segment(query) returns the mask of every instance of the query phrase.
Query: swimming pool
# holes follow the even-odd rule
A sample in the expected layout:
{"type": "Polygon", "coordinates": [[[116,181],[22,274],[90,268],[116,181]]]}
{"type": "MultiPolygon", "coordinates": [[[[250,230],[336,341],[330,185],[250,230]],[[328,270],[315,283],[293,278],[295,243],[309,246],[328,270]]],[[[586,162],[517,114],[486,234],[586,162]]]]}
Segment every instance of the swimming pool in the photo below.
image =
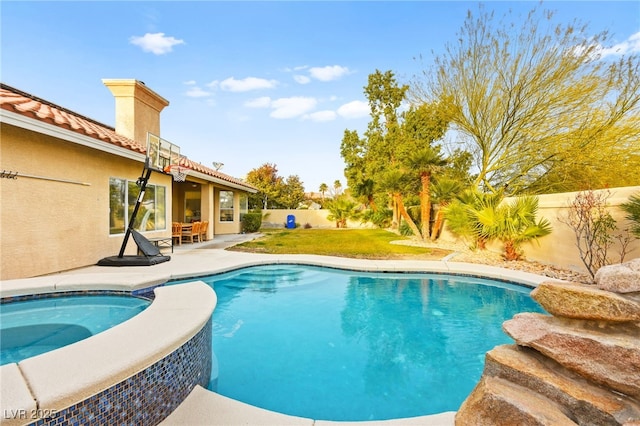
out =
{"type": "Polygon", "coordinates": [[[0,365],[17,362],[79,341],[106,330],[133,317],[149,306],[150,301],[140,298],[122,295],[82,295],[46,297],[0,304],[0,365]]]}
{"type": "Polygon", "coordinates": [[[321,420],[348,421],[403,418],[457,410],[482,375],[485,352],[497,345],[512,342],[501,330],[502,322],[523,311],[544,312],[529,296],[530,289],[512,284],[480,278],[435,274],[397,273],[366,273],[298,265],[269,265],[242,269],[201,279],[213,287],[219,301],[213,315],[213,349],[218,361],[208,388],[228,397],[277,412],[321,420]]]}

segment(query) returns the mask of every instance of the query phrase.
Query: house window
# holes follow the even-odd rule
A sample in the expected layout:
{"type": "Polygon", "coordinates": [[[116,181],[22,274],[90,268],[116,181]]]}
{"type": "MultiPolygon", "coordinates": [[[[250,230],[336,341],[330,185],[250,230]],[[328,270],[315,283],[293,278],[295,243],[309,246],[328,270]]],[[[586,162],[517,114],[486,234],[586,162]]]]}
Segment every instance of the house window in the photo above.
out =
{"type": "Polygon", "coordinates": [[[219,200],[220,212],[220,222],[233,222],[234,218],[233,198],[234,194],[233,191],[220,191],[219,194],[220,202],[219,200]]]}
{"type": "MultiPolygon", "coordinates": [[[[109,225],[111,235],[124,233],[127,227],[132,212],[135,207],[140,190],[135,181],[129,181],[124,179],[114,178],[110,178],[109,186],[110,192],[110,202],[109,225]]],[[[147,185],[143,199],[139,208],[133,228],[142,232],[147,231],[166,230],[166,187],[155,185],[147,185]]]]}

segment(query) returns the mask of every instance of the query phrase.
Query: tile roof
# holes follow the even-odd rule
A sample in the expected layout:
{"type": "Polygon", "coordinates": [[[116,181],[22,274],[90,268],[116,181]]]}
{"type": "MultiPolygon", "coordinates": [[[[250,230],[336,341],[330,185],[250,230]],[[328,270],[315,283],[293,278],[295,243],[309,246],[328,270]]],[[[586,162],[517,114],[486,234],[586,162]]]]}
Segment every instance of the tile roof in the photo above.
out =
{"type": "MultiPolygon", "coordinates": [[[[146,155],[146,146],[116,133],[114,128],[40,98],[14,88],[0,82],[0,108],[18,114],[94,138],[106,143],[124,148],[146,155]]],[[[180,165],[209,176],[250,189],[256,189],[251,185],[239,179],[230,176],[191,160],[183,155],[180,161],[180,165]]]]}

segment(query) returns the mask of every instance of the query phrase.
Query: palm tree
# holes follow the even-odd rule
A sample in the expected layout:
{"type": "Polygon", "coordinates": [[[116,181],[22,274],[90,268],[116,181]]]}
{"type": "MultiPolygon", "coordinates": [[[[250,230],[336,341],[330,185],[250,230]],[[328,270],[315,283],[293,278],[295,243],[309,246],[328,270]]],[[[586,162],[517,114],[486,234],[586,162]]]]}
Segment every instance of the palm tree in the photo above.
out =
{"type": "Polygon", "coordinates": [[[637,238],[640,238],[640,193],[630,195],[629,201],[620,205],[621,208],[626,214],[625,218],[632,222],[631,231],[637,238]]]}
{"type": "Polygon", "coordinates": [[[497,209],[493,225],[496,238],[500,240],[504,245],[504,256],[506,260],[518,260],[522,257],[520,248],[522,244],[529,241],[536,240],[551,233],[552,229],[548,220],[543,218],[536,222],[536,216],[538,209],[538,197],[525,196],[516,198],[512,203],[502,205],[497,209]]]}
{"type": "Polygon", "coordinates": [[[427,145],[409,155],[407,160],[407,164],[411,169],[416,170],[419,174],[421,183],[420,200],[421,235],[423,240],[429,239],[430,233],[431,187],[430,189],[432,174],[442,169],[448,163],[440,155],[439,150],[427,145]]]}
{"type": "Polygon", "coordinates": [[[340,195],[342,186],[341,182],[339,180],[335,180],[334,182],[334,186],[335,194],[336,196],[340,195]]]}
{"type": "Polygon", "coordinates": [[[441,233],[444,222],[444,212],[446,208],[456,196],[458,194],[463,190],[463,186],[460,181],[446,177],[442,177],[437,180],[432,187],[432,194],[439,206],[431,233],[431,239],[436,240],[441,233]]]}
{"type": "Polygon", "coordinates": [[[325,197],[325,193],[328,189],[328,185],[325,183],[321,183],[319,187],[319,190],[322,196],[322,201],[324,205],[325,197]]]}
{"type": "Polygon", "coordinates": [[[348,197],[343,195],[335,198],[327,204],[327,209],[331,212],[327,217],[328,220],[336,221],[336,228],[347,228],[347,220],[352,219],[357,219],[361,216],[358,210],[359,205],[348,197]]]}
{"type": "Polygon", "coordinates": [[[383,176],[382,183],[381,181],[382,187],[389,191],[401,218],[405,220],[416,237],[421,237],[420,231],[408,213],[404,205],[402,196],[402,192],[405,186],[406,175],[397,168],[393,168],[386,171],[383,176]]]}
{"type": "Polygon", "coordinates": [[[486,194],[473,190],[463,192],[460,197],[444,210],[452,232],[465,236],[472,236],[475,240],[477,248],[485,248],[487,242],[497,239],[504,244],[504,259],[509,260],[519,260],[522,255],[520,248],[523,243],[535,240],[551,233],[552,229],[548,220],[543,218],[535,222],[538,209],[538,199],[534,197],[518,197],[510,203],[503,203],[503,195],[499,193],[486,194]]]}
{"type": "Polygon", "coordinates": [[[457,195],[449,205],[442,210],[447,221],[448,227],[453,233],[465,238],[473,239],[473,248],[485,249],[488,241],[493,238],[490,234],[489,229],[484,226],[481,219],[490,212],[494,211],[503,199],[503,193],[483,193],[474,187],[466,190],[457,195]]]}

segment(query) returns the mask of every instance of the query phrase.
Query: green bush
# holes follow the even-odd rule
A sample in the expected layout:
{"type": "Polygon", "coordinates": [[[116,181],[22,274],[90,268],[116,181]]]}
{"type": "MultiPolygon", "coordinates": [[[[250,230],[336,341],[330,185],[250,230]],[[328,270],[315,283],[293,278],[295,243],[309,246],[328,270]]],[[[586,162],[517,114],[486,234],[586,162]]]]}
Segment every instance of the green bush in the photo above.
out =
{"type": "Polygon", "coordinates": [[[626,214],[626,219],[632,222],[631,231],[636,238],[640,238],[640,193],[630,195],[629,201],[621,205],[621,207],[626,214]]]}
{"type": "Polygon", "coordinates": [[[262,214],[259,212],[251,212],[243,215],[242,219],[242,232],[247,233],[251,233],[259,231],[262,223],[262,214]]]}

